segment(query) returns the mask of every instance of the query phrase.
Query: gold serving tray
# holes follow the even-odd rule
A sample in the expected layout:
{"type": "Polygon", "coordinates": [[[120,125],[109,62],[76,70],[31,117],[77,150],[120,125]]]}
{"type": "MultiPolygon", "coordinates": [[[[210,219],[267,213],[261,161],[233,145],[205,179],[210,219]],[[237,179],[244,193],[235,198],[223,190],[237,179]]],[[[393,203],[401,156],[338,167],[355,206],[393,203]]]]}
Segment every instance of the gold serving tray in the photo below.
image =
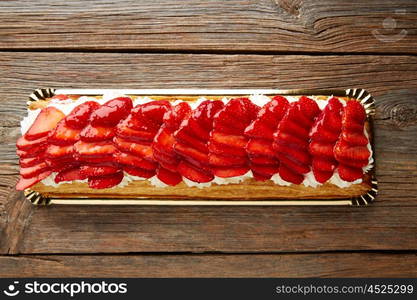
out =
{"type": "MultiPolygon", "coordinates": [[[[132,198],[123,196],[119,197],[105,198],[105,194],[100,198],[96,198],[99,192],[92,198],[87,195],[70,194],[65,197],[50,196],[48,194],[27,189],[24,193],[27,199],[35,205],[48,205],[52,204],[79,205],[215,205],[219,206],[228,205],[253,206],[300,205],[367,205],[373,202],[378,191],[374,168],[366,174],[371,177],[371,189],[362,195],[348,198],[336,199],[254,199],[247,200],[243,199],[228,199],[201,197],[189,200],[181,199],[171,199],[164,197],[159,198],[146,196],[132,198]]],[[[114,91],[131,96],[178,96],[186,99],[187,96],[219,96],[245,96],[253,94],[278,95],[292,96],[307,95],[334,96],[341,97],[354,98],[361,102],[366,111],[369,125],[372,130],[372,117],[375,111],[375,106],[373,97],[364,89],[330,90],[308,90],[250,89],[133,89],[107,90],[109,89],[48,89],[37,89],[29,96],[28,106],[35,101],[44,100],[58,94],[94,96],[102,95],[107,92],[114,91]]]]}

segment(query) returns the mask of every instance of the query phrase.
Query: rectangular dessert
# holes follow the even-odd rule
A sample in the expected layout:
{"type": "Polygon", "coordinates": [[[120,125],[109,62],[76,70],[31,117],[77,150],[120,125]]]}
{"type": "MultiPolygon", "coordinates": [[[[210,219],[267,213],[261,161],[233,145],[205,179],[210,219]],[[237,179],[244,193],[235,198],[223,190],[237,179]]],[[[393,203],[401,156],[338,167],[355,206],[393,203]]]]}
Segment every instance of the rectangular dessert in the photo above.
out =
{"type": "Polygon", "coordinates": [[[17,152],[20,158],[21,178],[17,185],[18,190],[30,189],[48,198],[170,199],[187,200],[197,199],[230,200],[303,199],[348,199],[364,195],[372,189],[373,158],[370,123],[364,105],[356,99],[348,96],[316,95],[255,94],[217,95],[202,94],[198,95],[137,95],[111,91],[100,95],[59,94],[29,103],[28,115],[22,122],[22,136],[17,142],[17,152]]]}

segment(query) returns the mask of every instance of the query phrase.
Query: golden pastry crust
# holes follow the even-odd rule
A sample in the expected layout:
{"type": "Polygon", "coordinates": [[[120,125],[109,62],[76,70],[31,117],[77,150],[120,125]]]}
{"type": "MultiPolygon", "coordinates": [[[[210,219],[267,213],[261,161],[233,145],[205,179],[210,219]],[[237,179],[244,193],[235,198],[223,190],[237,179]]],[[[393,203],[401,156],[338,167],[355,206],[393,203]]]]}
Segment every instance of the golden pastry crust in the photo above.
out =
{"type": "MultiPolygon", "coordinates": [[[[41,181],[30,189],[42,194],[43,196],[51,198],[87,198],[156,199],[172,199],[185,200],[196,199],[255,200],[278,199],[343,199],[360,196],[371,190],[371,184],[372,174],[368,172],[362,179],[362,182],[358,184],[353,184],[345,188],[341,188],[329,182],[314,188],[301,185],[280,186],[270,180],[266,181],[257,181],[251,178],[245,179],[242,183],[220,185],[213,183],[208,187],[201,188],[188,186],[183,182],[175,186],[159,187],[155,187],[147,180],[137,180],[129,182],[126,186],[98,190],[89,188],[87,183],[75,182],[61,184],[56,187],[44,185],[41,181]]],[[[195,101],[202,96],[147,96],[154,100],[165,100],[174,101],[178,99],[186,101],[195,101]]],[[[29,109],[43,108],[50,102],[48,100],[37,101],[30,104],[29,109]]],[[[366,121],[365,127],[371,143],[372,136],[369,122],[366,121]]],[[[220,100],[225,96],[203,96],[207,99],[212,100],[220,100]]],[[[345,101],[356,100],[346,97],[338,97],[338,99],[345,101]]],[[[329,98],[328,96],[315,96],[316,99],[325,100],[329,98]]],[[[75,100],[80,95],[72,95],[71,98],[75,100]]],[[[140,96],[129,96],[134,100],[140,96]]],[[[101,96],[94,96],[96,98],[100,100],[101,96]]],[[[229,98],[242,96],[228,96],[229,98]]]]}

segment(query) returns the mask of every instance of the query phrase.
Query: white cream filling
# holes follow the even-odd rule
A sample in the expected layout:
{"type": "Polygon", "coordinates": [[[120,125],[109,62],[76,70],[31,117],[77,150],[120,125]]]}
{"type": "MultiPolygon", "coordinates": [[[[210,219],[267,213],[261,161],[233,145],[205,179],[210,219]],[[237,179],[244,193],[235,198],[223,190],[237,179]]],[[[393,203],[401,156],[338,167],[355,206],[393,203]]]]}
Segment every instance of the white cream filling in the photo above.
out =
{"type": "MultiPolygon", "coordinates": [[[[110,91],[102,95],[104,96],[99,100],[93,97],[83,96],[75,100],[64,100],[52,99],[47,106],[53,106],[60,110],[66,115],[70,113],[72,109],[81,104],[88,101],[95,101],[101,104],[117,97],[127,96],[116,91],[110,91]]],[[[253,173],[250,171],[243,175],[229,178],[215,177],[211,182],[203,183],[194,182],[184,177],[183,181],[187,186],[201,188],[210,187],[213,183],[219,185],[240,183],[250,178],[253,178],[253,173]]],[[[153,186],[161,188],[169,187],[155,176],[148,179],[130,175],[124,172],[124,179],[115,187],[122,187],[128,185],[130,182],[138,180],[148,180],[153,186]]],[[[21,122],[21,134],[25,134],[42,109],[28,110],[28,114],[21,122]]],[[[348,182],[341,179],[336,169],[333,175],[329,180],[329,182],[339,187],[344,188],[348,187],[353,184],[362,183],[362,178],[352,182],[348,182]]],[[[261,107],[267,103],[270,99],[268,96],[260,94],[253,94],[248,97],[253,103],[261,107]]],[[[304,175],[303,185],[307,187],[309,186],[315,188],[321,184],[315,180],[314,173],[311,171],[304,175]]],[[[44,185],[56,187],[67,182],[61,182],[57,184],[54,180],[56,173],[53,173],[42,181],[44,185]]],[[[287,186],[293,184],[282,179],[278,173],[272,176],[271,179],[276,185],[287,186]]],[[[368,160],[368,165],[363,168],[364,174],[373,168],[372,148],[369,142],[367,147],[371,154],[368,160]]],[[[323,110],[331,96],[325,100],[316,98],[315,96],[308,96],[316,101],[320,109],[323,110]]],[[[150,98],[145,96],[143,97],[137,97],[134,101],[134,106],[152,101],[154,101],[150,98]]],[[[193,110],[207,98],[202,97],[193,102],[188,102],[193,110]]],[[[285,96],[290,103],[298,100],[301,96],[285,96]]],[[[225,104],[232,98],[225,96],[222,100],[225,104]]],[[[176,100],[173,104],[178,104],[184,100],[176,100]]],[[[87,182],[87,180],[78,180],[74,182],[87,182]]],[[[366,129],[364,132],[368,139],[366,129]]],[[[344,101],[341,101],[344,105],[344,101]]]]}

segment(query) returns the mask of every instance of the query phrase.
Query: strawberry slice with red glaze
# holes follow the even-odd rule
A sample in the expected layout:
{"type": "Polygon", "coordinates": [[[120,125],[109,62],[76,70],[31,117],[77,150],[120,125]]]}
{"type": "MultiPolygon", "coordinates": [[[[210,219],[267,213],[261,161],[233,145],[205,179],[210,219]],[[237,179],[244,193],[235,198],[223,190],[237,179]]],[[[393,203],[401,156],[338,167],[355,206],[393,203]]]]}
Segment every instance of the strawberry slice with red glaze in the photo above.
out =
{"type": "Polygon", "coordinates": [[[95,126],[91,124],[89,124],[80,132],[79,136],[82,141],[89,142],[103,141],[111,139],[115,136],[115,129],[111,127],[95,126]]]}
{"type": "Polygon", "coordinates": [[[108,155],[112,155],[116,152],[116,148],[115,147],[111,141],[93,142],[92,143],[81,141],[79,141],[73,145],[74,149],[78,156],[90,156],[100,157],[108,155]]]}
{"type": "Polygon", "coordinates": [[[27,132],[26,131],[25,138],[28,140],[36,140],[47,135],[53,129],[57,126],[58,122],[62,120],[65,116],[63,112],[58,109],[54,107],[47,107],[41,110],[41,111],[27,132]]]}
{"type": "Polygon", "coordinates": [[[269,140],[261,138],[252,138],[254,139],[250,139],[245,148],[249,156],[264,156],[272,158],[275,156],[275,152],[272,145],[272,140],[269,140]]]}
{"type": "Polygon", "coordinates": [[[271,140],[273,139],[273,134],[279,122],[284,115],[288,107],[288,103],[287,99],[281,96],[274,96],[272,100],[264,105],[259,111],[255,119],[251,123],[245,130],[245,135],[252,138],[261,138],[271,140]]]}
{"type": "Polygon", "coordinates": [[[148,170],[136,167],[129,166],[127,165],[123,165],[123,170],[127,173],[133,176],[136,176],[144,178],[149,178],[153,177],[156,173],[156,170],[148,170]]]}
{"type": "Polygon", "coordinates": [[[41,173],[46,171],[49,170],[49,166],[44,162],[42,162],[38,164],[30,167],[21,167],[20,170],[20,175],[24,178],[30,178],[35,177],[41,173]]]}
{"type": "Polygon", "coordinates": [[[54,180],[56,184],[57,183],[65,181],[68,181],[83,180],[88,178],[83,174],[82,175],[81,171],[79,167],[75,167],[73,168],[68,168],[64,170],[63,170],[56,175],[54,180]]]}
{"type": "MultiPolygon", "coordinates": [[[[212,157],[212,163],[213,171],[216,176],[223,177],[240,176],[242,171],[249,171],[249,159],[246,153],[246,146],[249,140],[245,133],[246,129],[252,122],[256,118],[260,108],[254,104],[247,98],[236,98],[231,100],[214,116],[213,129],[210,134],[209,147],[209,152],[212,157]],[[225,167],[227,158],[230,161],[229,166],[235,166],[229,170],[225,167]],[[244,154],[237,157],[233,157],[233,153],[244,154]],[[222,166],[219,166],[220,162],[222,166]]],[[[256,144],[250,149],[257,149],[256,144]]]]}
{"type": "Polygon", "coordinates": [[[20,177],[20,178],[16,185],[16,190],[22,191],[32,186],[41,181],[47,177],[53,172],[49,170],[47,170],[38,174],[37,176],[29,178],[20,177]]]}
{"type": "Polygon", "coordinates": [[[133,154],[151,161],[153,161],[153,155],[151,146],[139,143],[130,142],[119,137],[115,137],[113,140],[114,144],[119,150],[123,152],[127,152],[133,154]]]}
{"type": "Polygon", "coordinates": [[[45,145],[47,141],[47,136],[45,136],[35,140],[27,140],[25,136],[26,135],[22,136],[17,140],[17,141],[16,145],[17,149],[25,151],[45,145]]]}
{"type": "Polygon", "coordinates": [[[343,112],[342,123],[342,132],[334,148],[334,154],[335,158],[339,164],[338,169],[340,178],[346,181],[351,182],[357,179],[362,178],[363,174],[362,168],[368,164],[368,160],[371,154],[367,147],[368,139],[365,135],[364,131],[364,127],[366,119],[366,113],[364,108],[357,100],[349,100],[346,105],[343,112]]]}
{"type": "Polygon", "coordinates": [[[206,172],[201,169],[197,169],[194,165],[189,163],[190,162],[182,161],[178,164],[177,169],[178,173],[179,173],[186,178],[190,180],[195,182],[202,183],[210,182],[214,178],[212,174],[206,172]]]}
{"type": "MultiPolygon", "coordinates": [[[[224,106],[223,102],[206,100],[201,103],[192,113],[189,118],[183,121],[174,136],[175,138],[174,151],[180,156],[182,160],[186,161],[197,169],[202,169],[202,171],[211,177],[211,174],[209,164],[209,152],[207,144],[210,136],[210,132],[213,127],[213,120],[215,116],[224,106]]],[[[189,169],[191,168],[184,167],[180,170],[186,170],[185,174],[180,173],[185,177],[189,176],[192,181],[190,174],[194,173],[189,169]]]]}
{"type": "Polygon", "coordinates": [[[117,185],[122,181],[124,176],[123,172],[119,172],[113,174],[101,176],[93,177],[89,177],[88,180],[88,184],[90,188],[97,189],[102,189],[109,188],[113,187],[117,185]]]}
{"type": "Polygon", "coordinates": [[[65,117],[65,121],[68,127],[76,129],[81,129],[85,127],[89,122],[89,120],[91,113],[100,107],[100,104],[94,101],[88,101],[86,102],[81,104],[75,107],[70,113],[70,114],[65,117]]]}
{"type": "Polygon", "coordinates": [[[48,143],[56,145],[68,145],[73,144],[79,140],[80,138],[80,130],[69,127],[66,122],[66,118],[62,119],[57,125],[57,127],[53,129],[49,135],[48,139],[48,143]]]}
{"type": "Polygon", "coordinates": [[[47,147],[47,145],[45,144],[43,145],[37,146],[30,149],[26,151],[18,149],[16,150],[16,154],[21,158],[32,158],[38,156],[43,156],[43,154],[45,151],[47,147]]]}
{"type": "Polygon", "coordinates": [[[311,129],[309,134],[311,139],[311,142],[309,146],[309,151],[312,157],[312,170],[316,180],[321,183],[323,183],[330,179],[337,165],[334,155],[334,147],[340,135],[342,128],[342,115],[343,107],[340,101],[336,98],[332,97],[326,106],[317,118],[311,129]]]}
{"type": "Polygon", "coordinates": [[[212,169],[215,176],[223,178],[233,177],[237,176],[241,176],[247,173],[250,169],[249,167],[213,167],[212,169]]]}
{"type": "Polygon", "coordinates": [[[141,168],[147,170],[154,170],[156,169],[158,165],[157,163],[137,156],[132,154],[119,151],[118,151],[114,154],[114,158],[117,163],[124,165],[129,165],[135,167],[141,168]]]}
{"type": "Polygon", "coordinates": [[[180,161],[180,156],[176,153],[174,149],[174,145],[176,141],[174,137],[174,133],[179,127],[183,120],[188,118],[191,113],[191,109],[188,103],[182,102],[175,106],[163,116],[163,124],[154,138],[152,145],[154,159],[163,167],[173,172],[177,172],[177,166],[180,161]]]}
{"type": "Polygon", "coordinates": [[[132,129],[134,128],[129,127],[132,117],[132,115],[130,115],[125,119],[123,120],[117,125],[116,130],[116,134],[117,136],[129,141],[136,142],[140,142],[144,141],[151,142],[153,139],[156,133],[156,131],[145,130],[139,129],[141,130],[132,129]]]}
{"type": "Polygon", "coordinates": [[[34,156],[36,157],[22,158],[19,159],[19,163],[20,167],[30,167],[42,162],[43,160],[44,162],[44,157],[42,156],[34,156]]]}
{"type": "Polygon", "coordinates": [[[173,172],[169,170],[162,167],[159,167],[156,172],[156,174],[159,180],[160,180],[164,183],[171,186],[174,186],[178,184],[182,181],[182,176],[177,172],[173,172]]]}
{"type": "Polygon", "coordinates": [[[308,145],[309,137],[309,132],[320,110],[316,102],[302,95],[299,100],[290,104],[285,114],[279,123],[276,131],[274,135],[273,149],[276,151],[276,155],[280,162],[279,170],[279,174],[282,179],[295,184],[300,184],[304,178],[304,174],[310,172],[310,164],[311,160],[308,148],[304,147],[308,145]],[[291,136],[294,138],[284,140],[279,137],[284,136],[291,136]]]}
{"type": "Polygon", "coordinates": [[[133,107],[133,103],[130,97],[119,97],[108,101],[92,112],[90,116],[90,123],[94,126],[114,127],[121,120],[127,117],[133,107]]]}
{"type": "Polygon", "coordinates": [[[71,156],[74,154],[74,145],[70,145],[66,146],[56,145],[51,144],[46,148],[45,155],[46,157],[53,158],[53,159],[66,157],[71,156]]]}
{"type": "Polygon", "coordinates": [[[88,164],[90,165],[84,165],[80,167],[80,173],[87,178],[88,177],[92,177],[108,175],[116,173],[120,171],[119,167],[115,165],[94,165],[88,164]]]}

